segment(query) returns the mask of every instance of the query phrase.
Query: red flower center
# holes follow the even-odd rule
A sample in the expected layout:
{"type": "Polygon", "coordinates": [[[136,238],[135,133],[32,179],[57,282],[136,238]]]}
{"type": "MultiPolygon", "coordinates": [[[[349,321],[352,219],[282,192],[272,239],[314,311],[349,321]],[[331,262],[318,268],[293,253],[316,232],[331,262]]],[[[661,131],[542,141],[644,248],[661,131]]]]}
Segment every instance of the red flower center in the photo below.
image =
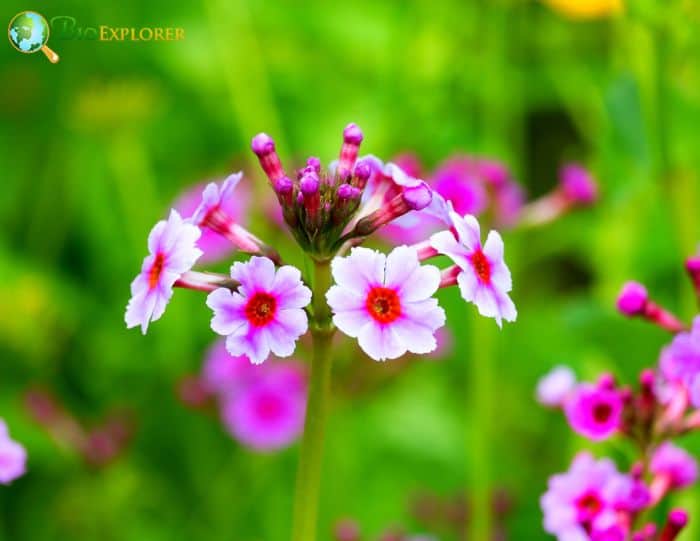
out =
{"type": "Polygon", "coordinates": [[[152,266],[148,274],[148,279],[149,289],[154,289],[157,285],[165,263],[165,256],[162,252],[158,252],[156,256],[152,266]]]}
{"type": "Polygon", "coordinates": [[[579,520],[583,522],[587,522],[593,519],[603,509],[603,503],[598,494],[593,491],[588,491],[579,497],[575,502],[576,507],[578,511],[579,520]]]}
{"type": "Polygon", "coordinates": [[[401,314],[401,304],[399,296],[395,290],[388,288],[379,286],[375,286],[369,292],[366,301],[366,309],[375,320],[384,324],[394,322],[401,314]]]}
{"type": "Polygon", "coordinates": [[[264,292],[256,292],[248,301],[245,307],[245,315],[249,322],[254,326],[259,327],[267,325],[275,316],[277,305],[276,299],[268,293],[264,292]]]}
{"type": "Polygon", "coordinates": [[[597,403],[593,408],[592,414],[595,421],[599,423],[604,423],[608,421],[612,413],[612,407],[607,403],[597,403]]]}
{"type": "Polygon", "coordinates": [[[491,264],[481,249],[479,247],[470,257],[471,264],[480,281],[485,284],[489,284],[491,280],[491,264]]]}

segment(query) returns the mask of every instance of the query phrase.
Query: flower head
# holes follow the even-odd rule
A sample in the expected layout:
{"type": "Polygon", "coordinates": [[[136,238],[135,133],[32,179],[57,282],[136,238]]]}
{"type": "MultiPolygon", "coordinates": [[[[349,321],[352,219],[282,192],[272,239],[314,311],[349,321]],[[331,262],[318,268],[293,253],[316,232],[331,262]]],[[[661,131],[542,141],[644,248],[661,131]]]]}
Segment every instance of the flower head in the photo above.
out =
{"type": "Polygon", "coordinates": [[[597,461],[588,453],[582,452],[577,455],[568,472],[552,476],[549,480],[547,492],[543,495],[540,502],[544,515],[544,527],[547,532],[553,534],[561,541],[585,541],[589,539],[607,539],[601,535],[619,522],[617,512],[621,508],[626,508],[632,481],[630,477],[619,473],[612,461],[605,459],[597,461]]]}
{"type": "Polygon", "coordinates": [[[670,487],[676,489],[686,487],[694,483],[698,477],[698,465],[696,460],[687,452],[669,442],[664,442],[655,450],[650,463],[650,471],[656,476],[662,476],[666,478],[670,487]]]}
{"type": "Polygon", "coordinates": [[[581,384],[574,391],[572,395],[565,403],[565,412],[570,425],[574,431],[593,440],[602,440],[612,435],[619,427],[621,420],[623,405],[622,398],[617,390],[605,386],[586,384],[581,384]]]}
{"type": "Polygon", "coordinates": [[[450,226],[450,230],[437,233],[431,237],[430,243],[438,252],[448,256],[456,265],[456,279],[464,299],[475,304],[481,315],[495,318],[500,327],[501,320],[514,321],[518,312],[508,294],[513,289],[510,272],[504,261],[504,246],[501,236],[495,231],[490,231],[485,244],[481,245],[479,224],[473,216],[468,215],[461,217],[452,208],[448,201],[443,214],[450,226]]]}
{"type": "Polygon", "coordinates": [[[200,230],[195,226],[184,221],[176,210],[172,210],[167,221],[159,221],[150,232],[148,242],[149,255],[144,259],[140,273],[131,284],[131,298],[127,306],[125,320],[128,328],[140,325],[145,335],[149,322],[159,319],[164,312],[167,304],[172,296],[174,284],[182,274],[190,270],[202,253],[195,245],[200,236],[200,230]]]}
{"type": "Polygon", "coordinates": [[[306,399],[306,378],[301,365],[290,363],[273,363],[264,367],[252,367],[258,372],[256,378],[240,390],[224,399],[221,413],[224,424],[233,436],[243,444],[260,451],[271,451],[285,447],[294,442],[303,431],[306,399]]]}
{"type": "MultiPolygon", "coordinates": [[[[173,207],[183,216],[192,216],[191,220],[197,223],[202,221],[206,214],[203,210],[205,204],[211,209],[217,205],[222,214],[226,215],[235,223],[245,226],[246,216],[246,211],[249,206],[250,193],[241,185],[237,185],[240,174],[231,176],[223,182],[221,189],[214,183],[206,184],[200,184],[188,190],[178,198],[173,207]],[[232,196],[235,188],[235,197],[232,196]],[[203,202],[205,198],[209,203],[203,202]],[[193,215],[197,216],[198,220],[193,215]]],[[[199,263],[217,261],[230,254],[234,247],[228,239],[208,227],[201,227],[201,235],[197,242],[197,247],[204,251],[199,263]]]]}
{"type": "Polygon", "coordinates": [[[8,485],[13,481],[26,473],[26,463],[27,455],[23,446],[11,439],[6,425],[4,421],[0,418],[0,484],[8,485]]]}
{"type": "Polygon", "coordinates": [[[253,363],[258,364],[264,361],[271,352],[280,357],[287,357],[293,353],[297,339],[307,331],[308,323],[306,312],[302,309],[311,301],[311,292],[302,282],[299,270],[291,266],[283,266],[276,270],[272,261],[267,258],[254,256],[247,263],[235,262],[231,269],[231,277],[241,284],[236,293],[224,288],[219,288],[208,295],[207,304],[215,313],[210,325],[214,331],[226,337],[226,349],[233,355],[247,355],[253,363]]]}
{"type": "Polygon", "coordinates": [[[358,338],[359,345],[367,355],[376,360],[394,359],[409,351],[415,353],[429,353],[437,347],[434,332],[445,324],[445,313],[432,296],[438,288],[440,277],[439,270],[432,266],[421,266],[415,250],[402,246],[393,250],[388,256],[366,248],[353,248],[348,257],[336,257],[332,263],[332,273],[336,283],[327,293],[327,300],[334,313],[333,321],[340,330],[349,336],[358,338]]]}
{"type": "Polygon", "coordinates": [[[568,366],[555,366],[550,372],[540,379],[537,385],[536,394],[538,402],[544,405],[552,407],[562,406],[567,398],[575,388],[576,384],[576,377],[573,371],[568,366]]]}

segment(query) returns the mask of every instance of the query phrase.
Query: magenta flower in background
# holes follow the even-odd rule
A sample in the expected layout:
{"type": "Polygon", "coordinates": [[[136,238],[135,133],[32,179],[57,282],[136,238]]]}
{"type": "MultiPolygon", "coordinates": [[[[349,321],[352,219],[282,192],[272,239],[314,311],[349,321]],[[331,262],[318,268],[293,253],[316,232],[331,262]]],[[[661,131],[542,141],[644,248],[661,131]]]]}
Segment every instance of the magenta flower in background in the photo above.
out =
{"type": "Polygon", "coordinates": [[[690,331],[678,333],[670,344],[662,350],[659,363],[660,370],[663,377],[668,382],[681,384],[688,390],[692,404],[696,407],[700,407],[700,381],[697,377],[700,373],[700,316],[696,316],[690,331]]]}
{"type": "Polygon", "coordinates": [[[247,263],[235,262],[231,268],[231,277],[241,284],[236,292],[220,287],[208,295],[207,304],[215,313],[210,325],[214,331],[226,337],[226,349],[233,355],[247,355],[253,363],[258,364],[264,361],[271,352],[280,357],[287,357],[293,353],[297,339],[307,331],[308,325],[307,314],[303,309],[311,301],[311,290],[302,284],[300,271],[292,266],[283,266],[276,270],[273,261],[264,257],[252,257],[247,263]]]}
{"type": "Polygon", "coordinates": [[[249,384],[255,378],[256,370],[246,355],[233,356],[226,350],[226,339],[219,339],[211,346],[207,352],[202,370],[201,380],[207,392],[221,396],[233,393],[249,384]]]}
{"type": "Polygon", "coordinates": [[[465,157],[456,157],[448,160],[436,169],[432,176],[432,188],[445,199],[451,201],[456,212],[461,216],[468,214],[477,215],[484,211],[488,203],[487,194],[481,179],[477,175],[476,163],[472,159],[465,157]]]}
{"type": "Polygon", "coordinates": [[[602,535],[609,533],[610,529],[616,526],[625,527],[624,523],[620,525],[617,510],[627,508],[632,481],[629,476],[619,473],[611,460],[607,459],[595,460],[589,453],[583,452],[576,456],[568,472],[550,477],[547,491],[542,497],[540,502],[544,515],[544,529],[561,541],[587,541],[591,539],[607,539],[602,535]]]}
{"type": "Polygon", "coordinates": [[[502,326],[502,320],[515,321],[518,312],[508,294],[513,289],[510,272],[504,261],[504,246],[500,234],[494,230],[490,231],[483,248],[480,239],[480,228],[476,219],[469,215],[461,217],[455,212],[447,201],[445,214],[450,226],[450,231],[441,231],[430,238],[430,245],[440,253],[446,255],[456,264],[456,268],[444,271],[443,275],[455,277],[463,298],[476,305],[481,315],[495,318],[498,325],[502,326]]]}
{"type": "Polygon", "coordinates": [[[140,325],[143,333],[146,333],[149,322],[157,320],[161,317],[172,295],[174,284],[182,274],[190,270],[202,253],[195,245],[200,236],[199,228],[183,220],[177,211],[172,210],[167,221],[159,221],[150,232],[148,239],[149,255],[144,259],[140,273],[131,284],[131,296],[126,309],[125,320],[128,328],[140,325]]]}
{"type": "Polygon", "coordinates": [[[563,195],[566,199],[572,203],[582,205],[589,205],[595,202],[598,196],[598,188],[595,180],[587,169],[580,165],[575,163],[570,163],[563,165],[559,172],[559,180],[563,195]]]}
{"type": "Polygon", "coordinates": [[[538,402],[546,406],[553,407],[561,407],[576,387],[576,377],[572,369],[566,366],[556,366],[547,374],[540,379],[537,385],[536,396],[538,402]]]}
{"type": "Polygon", "coordinates": [[[306,378],[302,366],[297,363],[289,363],[277,364],[273,363],[264,367],[252,367],[257,373],[257,378],[244,387],[224,399],[221,412],[223,422],[232,436],[245,445],[259,451],[273,451],[287,446],[294,442],[303,431],[306,399],[306,378]]]}
{"type": "Polygon", "coordinates": [[[11,439],[6,423],[0,418],[0,484],[8,485],[15,480],[25,474],[27,456],[26,451],[23,446],[11,439]]]}
{"type": "MultiPolygon", "coordinates": [[[[230,241],[220,234],[207,227],[201,227],[202,233],[196,245],[204,252],[200,259],[200,263],[207,263],[221,260],[232,252],[234,248],[230,241]]],[[[245,227],[246,221],[246,212],[250,203],[250,194],[246,186],[236,186],[235,197],[229,196],[221,198],[219,203],[221,210],[235,222],[245,227]]],[[[208,185],[199,184],[185,191],[176,201],[173,206],[182,216],[192,216],[202,203],[202,195],[208,185]]]]}
{"type": "Polygon", "coordinates": [[[332,273],[336,283],[326,294],[327,301],[334,313],[333,322],[343,333],[358,339],[359,345],[367,355],[376,360],[394,359],[409,351],[415,353],[428,353],[437,348],[434,332],[445,324],[445,313],[432,296],[437,291],[440,280],[440,272],[435,266],[420,266],[415,250],[402,245],[387,255],[365,248],[353,248],[348,257],[336,257],[332,263],[332,273]]]}
{"type": "MultiPolygon", "coordinates": [[[[658,478],[663,478],[662,483],[673,489],[678,489],[686,487],[696,482],[698,478],[698,465],[696,460],[686,451],[676,446],[669,442],[663,442],[655,451],[652,457],[649,468],[651,472],[658,478]]],[[[652,488],[656,485],[658,485],[658,481],[655,479],[652,488]]]]}
{"type": "Polygon", "coordinates": [[[565,403],[564,409],[568,421],[574,431],[593,440],[602,440],[607,438],[617,431],[620,425],[623,407],[623,400],[619,393],[616,389],[598,385],[579,384],[565,403]]]}

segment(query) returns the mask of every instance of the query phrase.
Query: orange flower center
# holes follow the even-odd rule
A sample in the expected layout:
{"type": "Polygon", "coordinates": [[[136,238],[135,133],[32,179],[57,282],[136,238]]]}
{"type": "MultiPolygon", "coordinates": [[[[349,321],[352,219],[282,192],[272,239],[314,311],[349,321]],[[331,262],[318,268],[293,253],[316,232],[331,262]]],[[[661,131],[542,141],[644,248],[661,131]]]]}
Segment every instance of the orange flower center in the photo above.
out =
{"type": "Polygon", "coordinates": [[[477,249],[471,256],[470,259],[472,266],[480,281],[485,284],[489,284],[491,280],[491,264],[481,249],[477,249]]]}
{"type": "Polygon", "coordinates": [[[165,255],[159,251],[156,256],[148,275],[148,279],[149,289],[154,289],[157,285],[165,263],[165,255]]]}
{"type": "Polygon", "coordinates": [[[267,325],[275,316],[277,305],[276,299],[268,293],[264,292],[257,292],[249,299],[245,307],[245,315],[249,322],[254,326],[259,327],[267,325]]]}
{"type": "Polygon", "coordinates": [[[366,300],[366,309],[375,320],[384,324],[394,322],[401,314],[401,305],[399,296],[395,290],[388,288],[379,286],[375,286],[370,291],[366,300]]]}

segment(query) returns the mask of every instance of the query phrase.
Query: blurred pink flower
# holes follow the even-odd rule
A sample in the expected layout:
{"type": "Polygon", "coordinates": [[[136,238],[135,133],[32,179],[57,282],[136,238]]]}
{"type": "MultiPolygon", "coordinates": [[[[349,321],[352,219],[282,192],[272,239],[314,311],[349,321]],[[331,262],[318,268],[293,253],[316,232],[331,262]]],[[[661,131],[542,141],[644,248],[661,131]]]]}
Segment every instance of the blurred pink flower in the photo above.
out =
{"type": "Polygon", "coordinates": [[[617,431],[621,422],[623,403],[621,396],[617,390],[598,385],[581,384],[576,387],[571,396],[565,403],[565,412],[569,423],[574,431],[593,440],[602,440],[607,438],[617,431]]]}
{"type": "Polygon", "coordinates": [[[683,449],[676,446],[669,442],[664,442],[655,450],[651,460],[649,468],[651,472],[656,478],[652,484],[652,487],[660,482],[668,486],[668,488],[677,489],[686,487],[696,482],[698,478],[698,463],[688,452],[683,449]],[[662,482],[658,478],[663,478],[662,482]]]}
{"type": "Polygon", "coordinates": [[[597,183],[593,177],[587,169],[580,165],[575,163],[569,163],[562,166],[559,172],[559,181],[564,197],[573,204],[580,205],[589,205],[595,202],[598,197],[598,188],[597,183]]]}
{"type": "Polygon", "coordinates": [[[203,367],[201,380],[204,387],[209,393],[221,396],[233,393],[246,386],[256,378],[256,370],[248,357],[244,355],[234,356],[229,353],[226,348],[226,340],[223,338],[216,341],[207,351],[203,367]]]}
{"type": "Polygon", "coordinates": [[[388,256],[366,248],[353,248],[348,257],[336,257],[332,263],[332,271],[336,284],[330,288],[326,295],[328,302],[334,313],[333,321],[340,330],[349,336],[357,338],[360,346],[366,354],[375,360],[395,359],[408,351],[415,353],[429,353],[437,348],[434,332],[445,324],[445,313],[432,296],[438,288],[440,277],[439,269],[432,266],[421,266],[415,250],[403,246],[394,249],[388,256]]]}
{"type": "MultiPolygon", "coordinates": [[[[204,226],[201,235],[196,245],[204,252],[199,261],[203,263],[208,263],[220,260],[232,253],[235,248],[230,241],[220,234],[204,226]]],[[[247,212],[250,202],[250,193],[245,185],[241,185],[236,188],[235,197],[227,197],[220,201],[220,208],[237,223],[243,226],[247,224],[247,212]]],[[[173,206],[183,216],[192,216],[201,204],[202,196],[207,184],[201,183],[189,189],[177,198],[173,206]]]]}
{"type": "Polygon", "coordinates": [[[625,525],[618,513],[618,509],[627,507],[632,483],[631,478],[618,472],[613,462],[608,459],[595,460],[590,454],[583,452],[577,455],[568,472],[550,477],[547,491],[542,497],[540,502],[544,515],[544,527],[547,532],[557,537],[558,541],[586,541],[590,539],[607,539],[603,536],[616,526],[624,528],[624,534],[628,533],[625,525]]]}
{"type": "Polygon", "coordinates": [[[11,439],[6,423],[0,418],[0,484],[7,485],[23,475],[26,471],[26,463],[27,455],[23,446],[11,439]]]}
{"type": "Polygon", "coordinates": [[[297,363],[285,363],[277,365],[273,363],[268,367],[253,367],[258,373],[256,378],[232,394],[226,396],[223,400],[221,413],[223,422],[233,437],[245,445],[260,451],[273,451],[287,446],[294,442],[303,431],[306,399],[306,384],[305,373],[297,363]]]}
{"type": "Polygon", "coordinates": [[[297,339],[307,331],[308,325],[307,315],[303,308],[311,301],[311,291],[302,283],[300,270],[288,265],[276,269],[271,259],[263,257],[252,257],[247,263],[235,262],[231,268],[231,277],[241,284],[236,292],[221,287],[208,295],[206,304],[215,312],[210,325],[214,331],[226,337],[226,349],[233,355],[247,355],[254,364],[262,363],[271,352],[280,357],[287,357],[293,353],[297,339]]]}
{"type": "Polygon", "coordinates": [[[566,366],[556,366],[548,373],[540,379],[537,385],[536,394],[538,402],[546,406],[553,407],[561,407],[576,387],[576,377],[572,369],[566,366]]]}
{"type": "Polygon", "coordinates": [[[662,350],[659,363],[660,370],[663,377],[667,382],[682,384],[690,394],[691,401],[695,407],[700,407],[700,353],[700,316],[696,316],[690,331],[678,333],[670,344],[662,350]]]}
{"type": "Polygon", "coordinates": [[[172,210],[167,221],[163,220],[158,222],[151,231],[148,238],[149,255],[144,259],[140,273],[131,284],[131,298],[128,303],[125,316],[125,320],[128,329],[140,324],[143,333],[146,333],[149,322],[160,319],[172,295],[174,284],[182,274],[190,270],[202,253],[195,244],[200,236],[200,230],[195,226],[184,221],[176,210],[172,210]]]}

